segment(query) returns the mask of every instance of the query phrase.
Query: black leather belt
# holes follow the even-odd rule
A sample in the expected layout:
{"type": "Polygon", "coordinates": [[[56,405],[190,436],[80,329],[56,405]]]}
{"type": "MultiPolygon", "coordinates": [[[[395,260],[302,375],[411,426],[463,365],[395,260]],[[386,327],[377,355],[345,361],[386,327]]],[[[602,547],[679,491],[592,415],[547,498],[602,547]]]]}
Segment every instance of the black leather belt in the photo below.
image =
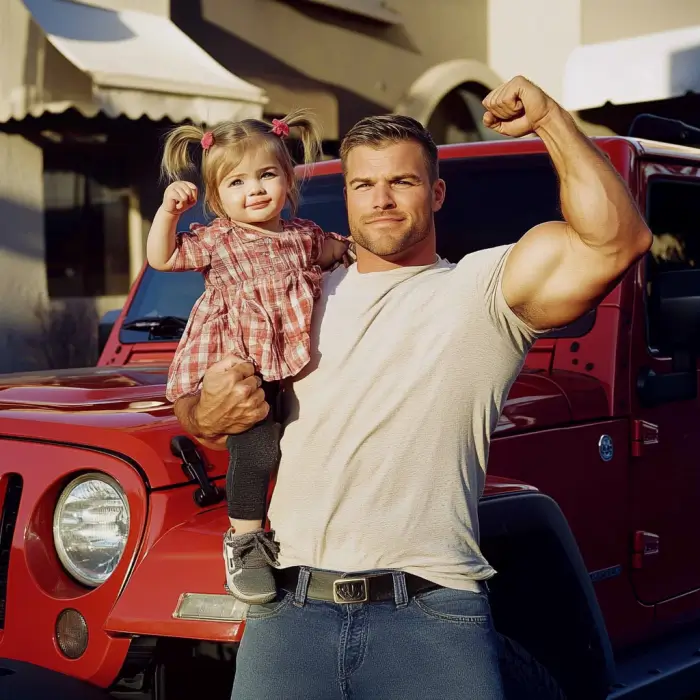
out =
{"type": "MultiPolygon", "coordinates": [[[[391,573],[354,576],[350,574],[340,577],[335,573],[311,569],[306,598],[344,604],[388,601],[395,600],[394,579],[391,573]]],[[[300,570],[299,566],[282,569],[274,569],[274,575],[279,587],[291,593],[296,592],[300,570]]],[[[404,573],[408,597],[411,598],[419,593],[442,587],[410,573],[404,573]]]]}

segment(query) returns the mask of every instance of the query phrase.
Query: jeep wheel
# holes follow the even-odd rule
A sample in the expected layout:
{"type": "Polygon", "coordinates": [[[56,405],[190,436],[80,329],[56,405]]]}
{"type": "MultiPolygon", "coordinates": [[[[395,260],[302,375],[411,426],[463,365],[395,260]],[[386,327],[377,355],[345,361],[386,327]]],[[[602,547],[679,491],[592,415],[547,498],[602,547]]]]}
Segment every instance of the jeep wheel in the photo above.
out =
{"type": "Polygon", "coordinates": [[[502,635],[498,635],[499,642],[499,660],[504,691],[506,700],[566,700],[566,697],[557,683],[544,666],[537,661],[522,647],[511,639],[502,635]]]}

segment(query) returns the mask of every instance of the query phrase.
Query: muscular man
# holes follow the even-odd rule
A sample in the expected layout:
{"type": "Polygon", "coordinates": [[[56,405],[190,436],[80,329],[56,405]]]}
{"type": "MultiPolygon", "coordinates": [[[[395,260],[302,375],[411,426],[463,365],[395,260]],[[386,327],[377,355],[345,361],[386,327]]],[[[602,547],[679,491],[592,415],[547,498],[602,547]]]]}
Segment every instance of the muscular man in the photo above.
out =
{"type": "MultiPolygon", "coordinates": [[[[479,550],[477,503],[483,488],[489,442],[504,401],[530,347],[541,331],[571,322],[596,305],[650,246],[653,239],[625,186],[607,160],[578,129],[570,115],[538,87],[519,76],[485,98],[485,125],[515,138],[534,133],[546,144],[560,180],[563,222],[545,222],[526,232],[516,244],[466,255],[456,266],[436,257],[434,215],[445,199],[445,183],[439,179],[437,150],[428,132],[412,119],[395,115],[362,119],[346,136],[341,147],[350,229],[357,246],[357,265],[328,274],[314,315],[312,364],[294,381],[270,519],[281,547],[277,601],[251,608],[238,658],[233,700],[361,698],[389,700],[431,697],[488,700],[503,698],[485,582],[494,572],[479,550]]],[[[205,438],[246,429],[267,411],[251,366],[227,360],[209,370],[200,397],[179,402],[175,410],[188,431],[205,438]]],[[[508,191],[502,191],[503,206],[508,206],[508,191]]]]}

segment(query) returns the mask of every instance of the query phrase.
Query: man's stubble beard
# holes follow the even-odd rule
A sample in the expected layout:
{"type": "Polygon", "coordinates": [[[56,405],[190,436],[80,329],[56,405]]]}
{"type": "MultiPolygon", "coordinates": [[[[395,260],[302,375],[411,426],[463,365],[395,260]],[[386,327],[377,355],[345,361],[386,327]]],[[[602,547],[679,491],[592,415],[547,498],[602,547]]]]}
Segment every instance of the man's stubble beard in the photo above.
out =
{"type": "Polygon", "coordinates": [[[365,228],[362,224],[350,219],[349,224],[350,232],[354,242],[371,253],[380,257],[392,257],[401,254],[427,238],[430,234],[430,224],[429,220],[422,223],[413,223],[401,235],[397,235],[385,229],[385,233],[380,233],[373,235],[365,233],[365,228]]]}

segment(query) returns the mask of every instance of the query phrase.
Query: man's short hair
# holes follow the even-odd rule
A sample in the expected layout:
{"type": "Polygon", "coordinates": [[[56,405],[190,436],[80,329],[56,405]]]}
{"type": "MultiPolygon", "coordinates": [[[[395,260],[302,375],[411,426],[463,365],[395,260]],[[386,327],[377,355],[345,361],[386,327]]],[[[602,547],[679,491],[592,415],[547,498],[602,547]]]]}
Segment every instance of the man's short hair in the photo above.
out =
{"type": "Polygon", "coordinates": [[[382,115],[363,118],[350,129],[342,140],[340,148],[340,156],[344,174],[346,170],[347,156],[352,149],[359,146],[368,146],[372,148],[379,149],[405,141],[413,141],[419,144],[422,148],[431,183],[436,181],[439,176],[438,163],[438,151],[430,133],[421,123],[411,117],[400,115],[382,115]]]}

